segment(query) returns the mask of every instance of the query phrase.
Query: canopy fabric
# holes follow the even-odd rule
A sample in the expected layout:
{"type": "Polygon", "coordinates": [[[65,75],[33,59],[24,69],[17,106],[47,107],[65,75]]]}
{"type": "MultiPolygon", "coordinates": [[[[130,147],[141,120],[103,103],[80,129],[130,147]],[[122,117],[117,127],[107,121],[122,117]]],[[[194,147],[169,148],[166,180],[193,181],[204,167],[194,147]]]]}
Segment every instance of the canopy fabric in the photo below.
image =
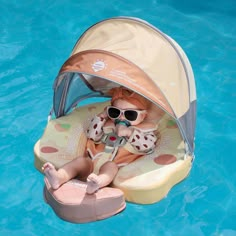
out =
{"type": "MultiPolygon", "coordinates": [[[[65,87],[71,81],[75,81],[75,74],[80,75],[76,81],[85,82],[90,90],[86,96],[90,96],[94,91],[106,97],[108,89],[118,85],[122,85],[144,96],[175,118],[191,153],[194,149],[194,138],[196,107],[196,96],[194,76],[191,66],[187,57],[181,47],[170,37],[166,35],[148,23],[135,18],[119,17],[105,20],[98,23],[89,28],[80,38],[76,44],[69,59],[65,62],[60,71],[55,84],[54,103],[54,109],[58,111],[58,106],[65,103],[58,102],[63,93],[61,86],[65,87]],[[69,81],[68,83],[64,82],[65,78],[69,81]]],[[[69,99],[74,102],[77,99],[69,99]]],[[[71,103],[66,106],[70,107],[71,103]]]]}
{"type": "MultiPolygon", "coordinates": [[[[174,115],[172,110],[167,101],[165,97],[160,90],[152,80],[138,67],[134,64],[128,61],[123,58],[119,57],[115,54],[110,53],[106,51],[98,50],[88,50],[75,54],[62,66],[61,71],[64,72],[68,72],[72,71],[85,73],[92,74],[96,73],[96,76],[108,79],[133,90],[142,95],[159,104],[167,111],[171,114],[174,115]],[[104,63],[104,65],[100,63],[104,63]],[[104,66],[104,68],[101,67],[104,66]]],[[[104,94],[109,91],[103,91],[104,87],[99,83],[99,78],[95,78],[98,82],[96,85],[92,85],[94,90],[102,90],[103,93],[104,94]]]]}

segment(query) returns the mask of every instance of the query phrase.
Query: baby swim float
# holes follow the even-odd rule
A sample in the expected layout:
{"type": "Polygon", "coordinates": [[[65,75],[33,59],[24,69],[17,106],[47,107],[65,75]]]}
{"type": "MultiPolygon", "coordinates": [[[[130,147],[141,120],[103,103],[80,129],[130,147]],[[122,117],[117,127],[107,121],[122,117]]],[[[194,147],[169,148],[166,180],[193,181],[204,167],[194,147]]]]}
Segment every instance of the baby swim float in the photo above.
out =
{"type": "MultiPolygon", "coordinates": [[[[120,168],[111,186],[100,189],[93,195],[85,194],[86,183],[76,179],[69,181],[56,190],[52,189],[49,183],[45,180],[44,194],[45,200],[52,208],[58,216],[68,221],[78,223],[93,221],[107,218],[124,210],[127,201],[142,204],[149,204],[157,202],[167,195],[172,187],[187,177],[191,169],[194,156],[194,138],[196,114],[196,96],[194,76],[188,59],[181,47],[170,37],[145,21],[136,18],[124,17],[117,17],[104,20],[93,25],[81,35],[68,59],[62,66],[54,83],[54,91],[53,106],[48,123],[42,136],[36,143],[34,148],[35,160],[35,166],[40,172],[45,162],[51,162],[57,169],[80,155],[84,155],[87,140],[85,132],[93,116],[101,112],[110,102],[109,90],[113,88],[123,86],[135,92],[149,100],[152,104],[148,111],[147,120],[158,125],[158,144],[154,151],[125,166],[120,168]]],[[[96,160],[95,171],[104,163],[105,158],[101,157],[96,160]]]]}

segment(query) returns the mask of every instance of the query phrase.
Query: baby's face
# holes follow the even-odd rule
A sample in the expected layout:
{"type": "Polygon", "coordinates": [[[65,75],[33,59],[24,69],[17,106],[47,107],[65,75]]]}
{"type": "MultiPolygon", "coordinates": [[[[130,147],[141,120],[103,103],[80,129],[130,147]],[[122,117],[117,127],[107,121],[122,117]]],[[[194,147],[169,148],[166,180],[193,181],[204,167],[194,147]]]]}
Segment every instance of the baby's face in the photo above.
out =
{"type": "MultiPolygon", "coordinates": [[[[125,110],[135,110],[139,111],[140,109],[133,104],[126,101],[127,100],[118,99],[114,101],[113,106],[114,106],[120,109],[125,110]]],[[[147,110],[142,110],[145,112],[138,113],[138,115],[135,121],[130,121],[129,119],[130,124],[133,126],[140,124],[145,118],[147,114],[146,111],[147,110]]],[[[122,114],[119,118],[121,120],[126,120],[126,119],[123,113],[122,114]]]]}

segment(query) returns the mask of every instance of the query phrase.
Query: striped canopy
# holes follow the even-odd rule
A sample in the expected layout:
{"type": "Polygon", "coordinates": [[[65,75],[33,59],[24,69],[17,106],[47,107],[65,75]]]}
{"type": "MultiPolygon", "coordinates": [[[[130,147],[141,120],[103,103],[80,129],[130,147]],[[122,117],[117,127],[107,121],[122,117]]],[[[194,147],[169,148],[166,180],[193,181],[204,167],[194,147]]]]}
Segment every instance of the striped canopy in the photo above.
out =
{"type": "Polygon", "coordinates": [[[108,19],[95,24],[82,34],[75,46],[70,57],[62,66],[54,84],[54,111],[57,118],[64,115],[81,100],[93,96],[108,96],[107,92],[113,87],[124,86],[142,95],[161,108],[175,119],[178,125],[182,135],[187,144],[189,152],[193,154],[194,146],[194,138],[196,111],[196,94],[194,77],[191,66],[187,57],[182,49],[173,39],[145,21],[136,18],[120,17],[108,19]]]}

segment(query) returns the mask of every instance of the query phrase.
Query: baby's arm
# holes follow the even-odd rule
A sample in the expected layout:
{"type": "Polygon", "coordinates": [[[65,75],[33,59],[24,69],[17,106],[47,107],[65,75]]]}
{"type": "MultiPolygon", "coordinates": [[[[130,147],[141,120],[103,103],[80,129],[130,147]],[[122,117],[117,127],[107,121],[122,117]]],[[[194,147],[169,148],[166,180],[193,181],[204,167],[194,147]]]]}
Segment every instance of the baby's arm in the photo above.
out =
{"type": "Polygon", "coordinates": [[[151,152],[153,151],[156,146],[157,137],[156,137],[155,133],[151,131],[152,132],[143,132],[139,130],[135,129],[134,130],[132,134],[128,140],[129,143],[138,151],[146,153],[151,152]]]}
{"type": "Polygon", "coordinates": [[[106,121],[107,120],[103,117],[101,117],[98,115],[96,116],[92,119],[90,124],[87,130],[87,137],[90,139],[94,140],[95,142],[100,140],[104,132],[103,131],[103,127],[106,121]]]}

